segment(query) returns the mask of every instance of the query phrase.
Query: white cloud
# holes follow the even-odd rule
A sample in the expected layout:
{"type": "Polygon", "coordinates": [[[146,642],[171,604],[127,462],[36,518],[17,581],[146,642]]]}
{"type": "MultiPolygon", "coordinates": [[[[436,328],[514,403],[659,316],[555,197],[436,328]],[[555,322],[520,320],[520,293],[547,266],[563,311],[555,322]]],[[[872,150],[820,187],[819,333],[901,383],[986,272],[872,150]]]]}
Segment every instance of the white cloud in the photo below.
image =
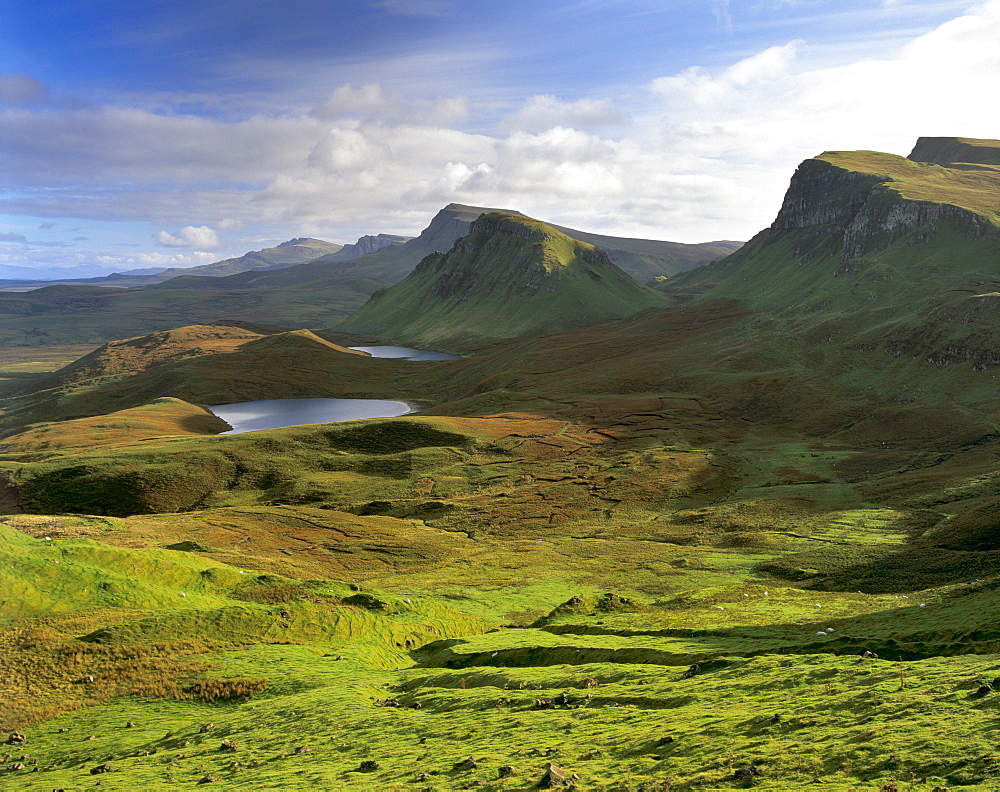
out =
{"type": "Polygon", "coordinates": [[[185,226],[180,229],[176,235],[165,231],[158,231],[153,235],[158,245],[168,247],[199,248],[201,249],[219,247],[219,239],[215,230],[207,226],[185,226]]]}
{"type": "Polygon", "coordinates": [[[225,230],[228,247],[243,228],[241,244],[265,226],[276,235],[351,239],[368,232],[416,232],[447,202],[511,208],[565,225],[609,233],[689,241],[748,237],[772,221],[797,162],[828,149],[875,149],[905,154],[919,135],[999,136],[1000,108],[992,99],[1000,93],[1000,0],[991,0],[885,56],[842,63],[818,62],[821,50],[807,41],[787,41],[717,70],[696,67],[651,81],[643,109],[611,133],[608,128],[624,119],[611,104],[593,98],[569,102],[550,95],[531,96],[504,124],[503,131],[485,134],[463,124],[484,111],[461,97],[399,96],[375,83],[339,86],[313,110],[234,121],[117,107],[75,108],[45,105],[0,108],[0,149],[6,157],[0,210],[41,218],[68,217],[152,222],[160,229],[155,238],[161,246],[205,250],[219,244],[216,229],[225,230]]]}
{"type": "Polygon", "coordinates": [[[608,101],[584,98],[574,102],[563,101],[552,95],[537,95],[529,98],[522,108],[501,122],[500,128],[507,131],[539,132],[557,127],[570,127],[580,129],[588,129],[621,125],[625,120],[608,101]]]}
{"type": "Polygon", "coordinates": [[[398,97],[390,98],[384,95],[380,83],[370,83],[357,88],[350,84],[342,85],[333,90],[326,100],[313,108],[312,114],[320,118],[334,118],[357,115],[367,117],[384,115],[399,101],[398,97]]]}
{"type": "Polygon", "coordinates": [[[13,105],[27,105],[43,101],[48,98],[49,88],[45,83],[27,74],[21,73],[2,73],[0,77],[0,104],[13,105]]]}
{"type": "Polygon", "coordinates": [[[892,57],[824,67],[800,63],[800,55],[807,50],[799,41],[769,49],[714,75],[695,69],[653,82],[652,91],[663,99],[666,123],[662,134],[687,138],[689,148],[708,154],[721,154],[765,164],[830,149],[863,148],[905,153],[919,135],[951,135],[994,138],[1000,128],[1000,106],[985,98],[1000,95],[1000,3],[993,0],[909,43],[892,57]]]}

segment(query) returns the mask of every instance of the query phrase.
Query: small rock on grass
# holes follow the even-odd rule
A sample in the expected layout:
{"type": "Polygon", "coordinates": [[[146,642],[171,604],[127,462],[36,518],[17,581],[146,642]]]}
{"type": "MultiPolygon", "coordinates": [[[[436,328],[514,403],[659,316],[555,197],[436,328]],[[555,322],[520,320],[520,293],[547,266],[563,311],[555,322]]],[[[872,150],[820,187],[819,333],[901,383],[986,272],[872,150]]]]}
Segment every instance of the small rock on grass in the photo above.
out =
{"type": "Polygon", "coordinates": [[[537,788],[548,789],[562,787],[576,787],[576,778],[572,776],[568,778],[564,769],[553,763],[549,763],[543,775],[537,784],[537,788]]]}
{"type": "Polygon", "coordinates": [[[373,760],[363,760],[360,764],[358,770],[365,772],[369,772],[374,771],[380,769],[380,765],[377,761],[373,760]]]}
{"type": "Polygon", "coordinates": [[[453,770],[458,771],[465,771],[477,769],[478,764],[472,756],[458,762],[453,765],[453,770]]]}
{"type": "Polygon", "coordinates": [[[113,766],[109,763],[104,763],[104,764],[96,766],[90,769],[89,773],[93,775],[105,773],[113,771],[113,766]]]}

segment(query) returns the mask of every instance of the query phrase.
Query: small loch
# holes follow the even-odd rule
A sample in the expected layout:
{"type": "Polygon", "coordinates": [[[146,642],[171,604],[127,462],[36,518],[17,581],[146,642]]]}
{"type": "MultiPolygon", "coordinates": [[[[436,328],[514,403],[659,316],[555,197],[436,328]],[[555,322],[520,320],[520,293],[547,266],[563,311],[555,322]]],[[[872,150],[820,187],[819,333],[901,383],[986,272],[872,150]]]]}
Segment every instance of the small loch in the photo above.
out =
{"type": "MultiPolygon", "coordinates": [[[[293,426],[384,417],[397,417],[413,411],[409,404],[400,401],[368,399],[326,398],[298,398],[265,400],[218,405],[207,408],[215,415],[225,421],[233,428],[220,434],[234,434],[293,426]]],[[[366,352],[373,357],[404,359],[415,361],[433,361],[458,360],[460,356],[447,353],[396,346],[380,345],[352,347],[356,351],[366,352]]]]}
{"type": "Polygon", "coordinates": [[[382,345],[380,346],[359,346],[350,348],[357,351],[365,352],[376,358],[400,358],[418,362],[427,361],[434,361],[457,360],[460,356],[448,353],[396,346],[382,345]]]}
{"type": "Polygon", "coordinates": [[[221,434],[234,434],[292,426],[381,417],[398,417],[412,411],[409,405],[400,401],[365,399],[314,398],[264,400],[212,406],[207,409],[234,428],[221,434]]]}

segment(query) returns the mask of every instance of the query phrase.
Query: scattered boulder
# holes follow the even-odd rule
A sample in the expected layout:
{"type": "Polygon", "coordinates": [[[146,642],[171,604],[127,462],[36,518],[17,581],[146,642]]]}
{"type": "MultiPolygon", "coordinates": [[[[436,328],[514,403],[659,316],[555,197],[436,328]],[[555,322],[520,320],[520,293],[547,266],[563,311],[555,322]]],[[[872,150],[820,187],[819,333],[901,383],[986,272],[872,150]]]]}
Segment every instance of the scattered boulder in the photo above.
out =
{"type": "Polygon", "coordinates": [[[381,768],[380,764],[374,760],[363,760],[360,764],[358,769],[363,772],[371,772],[377,770],[381,768]]]}
{"type": "Polygon", "coordinates": [[[416,776],[416,780],[421,781],[425,781],[431,779],[431,774],[427,772],[421,772],[416,776]]]}
{"type": "Polygon", "coordinates": [[[597,679],[593,678],[587,678],[584,683],[584,687],[590,689],[598,687],[600,683],[597,679]]]}
{"type": "Polygon", "coordinates": [[[127,721],[125,725],[125,728],[133,728],[137,725],[135,723],[131,721],[127,721]]]}
{"type": "Polygon", "coordinates": [[[398,699],[392,698],[388,698],[383,701],[382,704],[383,707],[399,707],[400,703],[398,699]]]}
{"type": "Polygon", "coordinates": [[[515,772],[515,768],[510,765],[505,765],[498,768],[498,778],[503,779],[512,776],[515,772]]]}
{"type": "Polygon", "coordinates": [[[105,763],[94,767],[89,770],[90,774],[95,775],[114,771],[113,770],[113,766],[109,763],[105,763]]]}
{"type": "Polygon", "coordinates": [[[698,673],[701,669],[700,664],[694,663],[687,669],[683,672],[680,678],[682,680],[688,679],[692,677],[698,673]]]}
{"type": "Polygon", "coordinates": [[[536,786],[542,789],[547,789],[570,786],[573,783],[567,779],[565,770],[553,763],[549,763],[545,771],[536,786]]]}
{"type": "Polygon", "coordinates": [[[752,785],[759,773],[758,767],[751,765],[738,767],[733,774],[733,779],[738,783],[748,786],[752,785]]]}
{"type": "Polygon", "coordinates": [[[26,742],[26,736],[22,733],[16,731],[12,731],[9,735],[6,741],[6,745],[17,745],[26,742]]]}
{"type": "Polygon", "coordinates": [[[667,745],[675,741],[674,737],[670,735],[665,735],[658,740],[656,744],[659,746],[667,745]]]}
{"type": "Polygon", "coordinates": [[[993,688],[988,684],[981,684],[977,689],[974,695],[978,697],[982,697],[989,694],[989,693],[993,692],[993,688]]]}
{"type": "Polygon", "coordinates": [[[536,699],[534,705],[534,709],[538,710],[543,709],[552,709],[556,707],[555,701],[551,698],[543,698],[539,699],[536,699]]]}
{"type": "Polygon", "coordinates": [[[219,748],[220,751],[235,752],[239,750],[238,744],[234,741],[227,739],[223,740],[219,748]]]}
{"type": "Polygon", "coordinates": [[[199,730],[200,733],[205,733],[216,727],[214,723],[208,723],[202,725],[199,730]]]}
{"type": "Polygon", "coordinates": [[[453,765],[453,771],[468,771],[476,769],[479,765],[472,756],[458,762],[453,765]]]}
{"type": "Polygon", "coordinates": [[[423,707],[422,703],[418,701],[413,701],[409,706],[409,708],[414,709],[420,709],[423,707]]]}
{"type": "Polygon", "coordinates": [[[9,765],[7,769],[13,771],[17,771],[25,769],[25,765],[19,762],[9,765]]]}
{"type": "Polygon", "coordinates": [[[201,785],[211,783],[221,782],[224,780],[219,776],[211,775],[207,775],[201,779],[197,783],[197,785],[201,785]]]}
{"type": "Polygon", "coordinates": [[[362,608],[375,611],[386,611],[389,607],[388,603],[371,594],[365,593],[360,593],[341,599],[343,604],[362,608]]]}
{"type": "Polygon", "coordinates": [[[868,650],[864,650],[861,654],[861,657],[867,659],[879,659],[879,655],[876,653],[868,650]]]}

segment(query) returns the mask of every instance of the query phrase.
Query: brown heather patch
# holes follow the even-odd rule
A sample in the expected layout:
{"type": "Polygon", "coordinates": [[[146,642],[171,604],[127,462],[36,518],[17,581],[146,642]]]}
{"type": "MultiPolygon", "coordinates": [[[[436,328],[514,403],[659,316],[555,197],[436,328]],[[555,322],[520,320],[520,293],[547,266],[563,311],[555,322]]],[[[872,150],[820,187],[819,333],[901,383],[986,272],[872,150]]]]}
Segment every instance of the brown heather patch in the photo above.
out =
{"type": "MultiPolygon", "coordinates": [[[[198,699],[208,701],[249,697],[258,691],[258,680],[206,681],[198,678],[215,666],[195,659],[212,649],[205,642],[188,640],[125,646],[106,646],[67,639],[58,622],[19,629],[13,628],[0,632],[0,698],[4,703],[0,716],[0,728],[13,729],[48,719],[84,706],[94,706],[125,695],[198,699]]],[[[68,622],[64,627],[72,627],[75,622],[68,622]]]]}

